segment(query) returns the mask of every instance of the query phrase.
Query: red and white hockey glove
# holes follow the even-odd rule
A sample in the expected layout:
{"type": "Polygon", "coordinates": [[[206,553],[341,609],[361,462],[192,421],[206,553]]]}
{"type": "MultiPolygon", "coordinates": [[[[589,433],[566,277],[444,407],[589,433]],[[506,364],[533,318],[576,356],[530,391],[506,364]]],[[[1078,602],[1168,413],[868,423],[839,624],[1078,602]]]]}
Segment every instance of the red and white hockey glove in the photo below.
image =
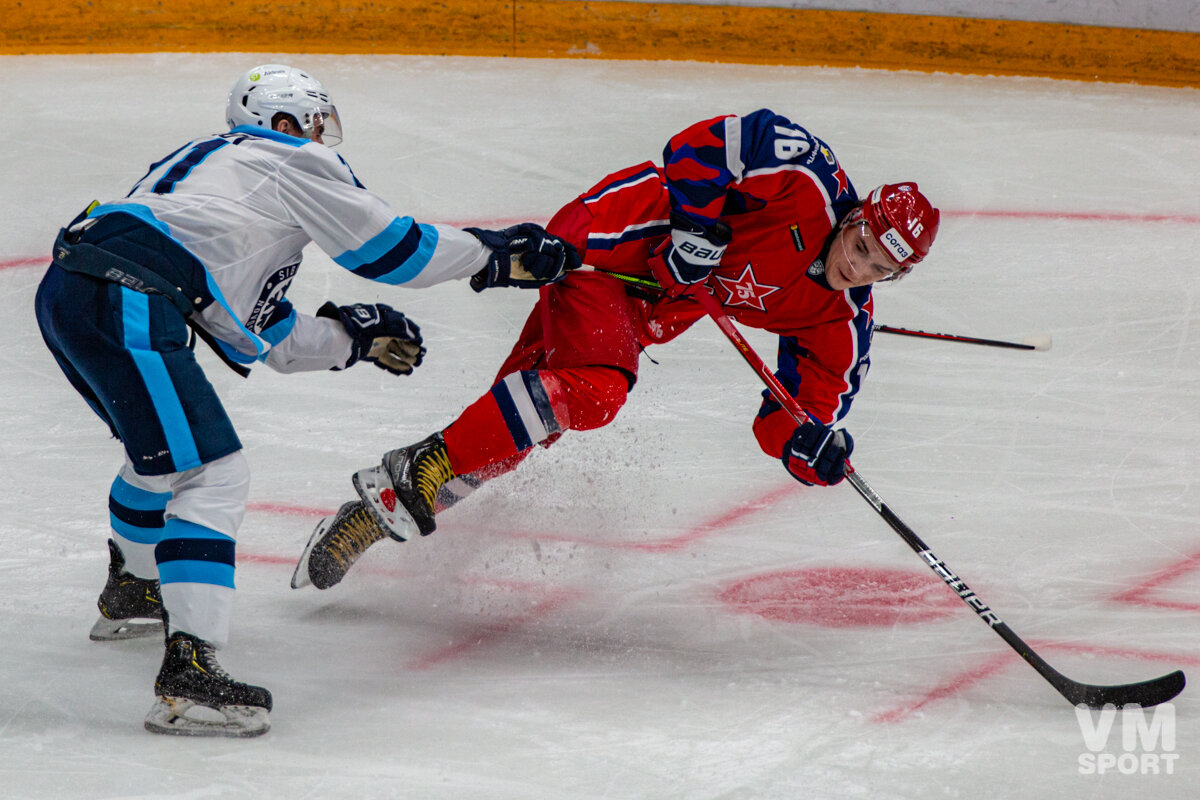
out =
{"type": "Polygon", "coordinates": [[[795,478],[806,485],[828,486],[837,484],[844,479],[846,462],[854,449],[854,442],[849,433],[843,430],[834,430],[826,426],[810,421],[798,427],[785,447],[782,460],[789,473],[795,478]]]}

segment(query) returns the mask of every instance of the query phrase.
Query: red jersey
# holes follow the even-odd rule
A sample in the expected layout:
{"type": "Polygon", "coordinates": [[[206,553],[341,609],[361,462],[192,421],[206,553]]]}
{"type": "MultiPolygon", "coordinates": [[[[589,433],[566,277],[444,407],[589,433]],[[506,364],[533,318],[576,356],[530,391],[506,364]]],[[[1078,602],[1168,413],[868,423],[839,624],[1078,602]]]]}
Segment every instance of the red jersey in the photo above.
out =
{"type": "MultiPolygon", "coordinates": [[[[812,416],[828,425],[844,418],[868,368],[872,315],[871,286],[834,292],[824,280],[824,250],[836,225],[860,202],[851,183],[828,145],[787,119],[764,109],[743,117],[725,116],[695,124],[673,138],[666,149],[661,170],[648,161],[613,174],[579,198],[591,216],[586,230],[555,231],[578,246],[584,263],[602,270],[650,277],[650,255],[669,237],[671,212],[682,213],[704,228],[719,220],[729,225],[733,237],[706,285],[738,323],[780,334],[776,376],[812,416]]],[[[640,339],[644,345],[669,341],[705,314],[696,302],[685,299],[642,302],[640,339]]],[[[779,457],[796,424],[766,392],[753,428],[765,452],[779,457]]]]}

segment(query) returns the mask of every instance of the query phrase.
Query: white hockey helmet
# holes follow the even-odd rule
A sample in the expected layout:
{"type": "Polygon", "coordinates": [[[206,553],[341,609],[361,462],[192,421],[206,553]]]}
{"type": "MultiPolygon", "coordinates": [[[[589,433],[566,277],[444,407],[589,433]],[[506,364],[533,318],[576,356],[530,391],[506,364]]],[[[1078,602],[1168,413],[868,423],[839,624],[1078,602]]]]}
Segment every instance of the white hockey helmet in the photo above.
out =
{"type": "Polygon", "coordinates": [[[273,129],[272,119],[279,113],[289,114],[304,133],[306,139],[319,135],[324,145],[333,146],[342,141],[342,129],[337,111],[321,83],[315,78],[300,70],[285,65],[269,64],[254,67],[239,78],[232,88],[227,100],[227,123],[231,129],[243,125],[268,129],[273,129]]]}

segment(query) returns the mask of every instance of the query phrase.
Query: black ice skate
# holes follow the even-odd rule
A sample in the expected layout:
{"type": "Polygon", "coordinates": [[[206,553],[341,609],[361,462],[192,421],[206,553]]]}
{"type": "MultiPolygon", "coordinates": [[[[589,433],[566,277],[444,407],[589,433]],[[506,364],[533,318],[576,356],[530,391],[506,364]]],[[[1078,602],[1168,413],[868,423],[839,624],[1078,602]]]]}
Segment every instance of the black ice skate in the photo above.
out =
{"type": "Polygon", "coordinates": [[[108,641],[137,638],[163,633],[162,614],[162,604],[158,580],[138,578],[125,570],[125,559],[114,540],[109,539],[110,565],[106,584],[97,601],[100,616],[90,631],[89,638],[95,641],[108,641]],[[134,622],[135,619],[155,620],[151,622],[134,622]]]}
{"type": "Polygon", "coordinates": [[[456,476],[450,464],[442,434],[438,432],[413,445],[390,451],[384,455],[380,466],[361,470],[353,476],[353,484],[367,507],[392,538],[402,541],[409,539],[413,534],[428,535],[435,530],[435,503],[439,488],[456,476]]]}
{"type": "Polygon", "coordinates": [[[163,663],[155,683],[157,700],[145,720],[146,729],[155,733],[192,736],[252,737],[266,733],[270,728],[268,714],[272,706],[271,693],[264,688],[235,681],[217,663],[212,645],[187,633],[177,631],[168,639],[163,663]]]}
{"type": "Polygon", "coordinates": [[[326,589],[340,582],[351,567],[370,546],[386,537],[387,533],[360,500],[344,503],[336,514],[323,519],[313,532],[302,554],[291,580],[291,587],[297,589],[311,584],[318,589],[326,589]]]}

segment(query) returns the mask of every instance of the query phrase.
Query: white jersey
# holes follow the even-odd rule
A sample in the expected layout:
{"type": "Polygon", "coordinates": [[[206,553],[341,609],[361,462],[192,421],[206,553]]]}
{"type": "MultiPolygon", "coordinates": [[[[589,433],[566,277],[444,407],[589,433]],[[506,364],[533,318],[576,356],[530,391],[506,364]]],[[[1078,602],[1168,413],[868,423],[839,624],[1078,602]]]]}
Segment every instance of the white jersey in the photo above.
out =
{"type": "Polygon", "coordinates": [[[208,290],[216,300],[191,319],[214,337],[230,359],[247,365],[259,360],[282,372],[343,367],[350,356],[351,338],[339,321],[297,313],[285,296],[309,241],[314,242],[341,266],[362,277],[388,284],[421,287],[472,275],[484,267],[490,252],[475,236],[455,228],[417,223],[410,217],[398,217],[383,200],[364,189],[343,159],[320,143],[242,125],[228,133],[190,142],[154,165],[124,199],[96,207],[89,217],[118,212],[133,214],[167,234],[198,259],[207,271],[208,290]]]}

